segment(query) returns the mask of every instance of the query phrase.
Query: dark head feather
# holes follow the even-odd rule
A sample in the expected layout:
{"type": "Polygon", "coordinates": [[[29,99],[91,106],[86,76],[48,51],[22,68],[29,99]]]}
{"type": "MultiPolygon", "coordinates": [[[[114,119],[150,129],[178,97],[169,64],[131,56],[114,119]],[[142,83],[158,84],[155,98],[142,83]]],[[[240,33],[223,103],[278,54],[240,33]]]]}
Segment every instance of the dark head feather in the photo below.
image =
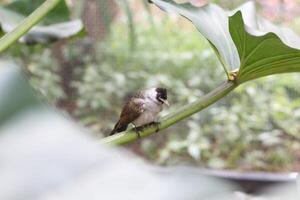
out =
{"type": "Polygon", "coordinates": [[[167,89],[163,88],[156,88],[156,92],[157,92],[156,98],[159,102],[164,103],[159,99],[167,100],[167,89]]]}

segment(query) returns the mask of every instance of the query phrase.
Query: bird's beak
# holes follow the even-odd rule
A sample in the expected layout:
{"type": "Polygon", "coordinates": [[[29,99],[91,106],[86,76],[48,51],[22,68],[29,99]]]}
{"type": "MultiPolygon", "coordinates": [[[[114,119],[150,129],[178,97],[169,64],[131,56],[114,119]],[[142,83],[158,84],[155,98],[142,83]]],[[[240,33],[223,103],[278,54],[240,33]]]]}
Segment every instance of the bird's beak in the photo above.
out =
{"type": "Polygon", "coordinates": [[[166,100],[160,98],[160,99],[163,103],[169,107],[169,102],[166,100]]]}

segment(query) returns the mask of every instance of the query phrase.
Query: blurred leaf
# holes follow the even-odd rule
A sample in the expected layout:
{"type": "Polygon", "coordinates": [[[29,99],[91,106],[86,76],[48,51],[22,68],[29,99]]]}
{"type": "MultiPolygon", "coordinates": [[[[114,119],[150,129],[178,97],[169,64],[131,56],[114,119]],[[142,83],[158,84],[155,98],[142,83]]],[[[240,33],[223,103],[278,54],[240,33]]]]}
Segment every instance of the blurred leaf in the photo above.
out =
{"type": "Polygon", "coordinates": [[[24,36],[20,38],[20,41],[29,44],[41,43],[43,44],[55,41],[59,39],[68,38],[81,35],[84,34],[83,24],[82,24],[81,20],[73,20],[67,22],[59,23],[47,26],[38,26],[33,28],[24,36]]]}
{"type": "Polygon", "coordinates": [[[280,137],[279,137],[281,133],[280,131],[276,130],[269,132],[265,132],[261,133],[258,137],[258,141],[259,139],[264,145],[268,146],[275,145],[279,145],[281,142],[280,137]]]}
{"type": "Polygon", "coordinates": [[[225,164],[224,160],[220,158],[216,157],[215,158],[211,158],[208,163],[208,166],[212,168],[219,169],[220,169],[224,168],[225,164]]]}
{"type": "Polygon", "coordinates": [[[66,118],[50,109],[29,109],[8,122],[5,126],[0,128],[0,161],[1,165],[0,176],[0,200],[26,200],[41,199],[64,200],[101,199],[118,200],[122,199],[135,200],[156,200],[160,199],[189,200],[201,199],[203,200],[232,199],[232,191],[236,189],[234,185],[227,181],[203,175],[199,169],[190,167],[164,168],[149,165],[124,150],[102,145],[94,137],[90,137],[87,131],[77,126],[66,118]],[[133,192],[138,187],[140,188],[133,192]]]}
{"type": "Polygon", "coordinates": [[[189,145],[187,149],[189,154],[196,160],[199,160],[201,155],[201,151],[199,145],[195,144],[191,144],[193,145],[189,145]]]}
{"type": "Polygon", "coordinates": [[[298,194],[300,197],[300,171],[297,176],[297,184],[298,194]]]}
{"type": "Polygon", "coordinates": [[[8,61],[0,60],[0,97],[1,95],[0,102],[0,124],[8,118],[23,109],[38,102],[35,97],[33,92],[25,78],[21,72],[21,70],[15,63],[8,61]]]}
{"type": "MultiPolygon", "coordinates": [[[[23,16],[27,16],[30,14],[45,1],[43,0],[15,0],[8,4],[3,6],[4,9],[6,9],[23,16]]],[[[69,10],[65,2],[65,0],[61,0],[56,7],[45,16],[41,22],[41,24],[46,25],[68,21],[70,20],[69,14],[69,10]]]]}
{"type": "MultiPolygon", "coordinates": [[[[66,38],[77,35],[81,34],[83,30],[83,25],[80,19],[70,21],[69,15],[69,11],[64,1],[60,1],[59,5],[56,7],[45,17],[43,19],[39,25],[34,27],[25,35],[19,39],[19,41],[28,44],[43,43],[47,43],[55,41],[59,39],[66,38]]],[[[5,6],[0,7],[0,23],[2,31],[7,33],[13,30],[20,22],[40,5],[44,1],[23,0],[19,0],[5,6]]]]}

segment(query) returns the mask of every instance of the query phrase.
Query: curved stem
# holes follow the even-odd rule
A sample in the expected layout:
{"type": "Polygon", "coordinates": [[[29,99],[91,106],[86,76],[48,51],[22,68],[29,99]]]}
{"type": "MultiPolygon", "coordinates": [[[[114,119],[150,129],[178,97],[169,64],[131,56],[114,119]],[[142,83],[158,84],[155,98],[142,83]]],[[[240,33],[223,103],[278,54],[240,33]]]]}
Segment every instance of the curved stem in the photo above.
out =
{"type": "Polygon", "coordinates": [[[38,8],[22,21],[20,23],[15,29],[10,32],[5,34],[0,40],[0,52],[2,52],[5,50],[12,44],[28,31],[36,24],[49,12],[61,1],[59,0],[46,0],[43,4],[38,7],[38,8]]]}
{"type": "MultiPolygon", "coordinates": [[[[167,128],[172,125],[200,111],[209,106],[220,99],[225,96],[235,88],[239,85],[232,81],[227,81],[215,89],[198,100],[181,108],[173,113],[170,114],[164,117],[163,118],[159,126],[160,130],[167,128]]],[[[106,144],[116,145],[120,145],[125,144],[138,139],[136,132],[131,130],[126,132],[107,137],[101,140],[100,142],[106,144]]],[[[156,132],[156,127],[149,127],[140,132],[140,136],[145,137],[152,134],[156,132]]]]}

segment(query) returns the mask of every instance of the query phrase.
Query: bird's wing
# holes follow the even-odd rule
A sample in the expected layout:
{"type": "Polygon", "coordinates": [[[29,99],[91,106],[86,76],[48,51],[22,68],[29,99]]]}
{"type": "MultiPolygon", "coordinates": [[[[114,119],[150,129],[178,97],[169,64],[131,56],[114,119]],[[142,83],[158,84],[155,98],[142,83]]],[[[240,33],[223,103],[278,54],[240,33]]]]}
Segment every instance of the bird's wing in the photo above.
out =
{"type": "Polygon", "coordinates": [[[120,124],[128,124],[132,122],[140,116],[140,114],[144,112],[144,100],[140,98],[130,98],[132,99],[126,102],[128,103],[125,104],[121,113],[120,120],[120,124]]]}

